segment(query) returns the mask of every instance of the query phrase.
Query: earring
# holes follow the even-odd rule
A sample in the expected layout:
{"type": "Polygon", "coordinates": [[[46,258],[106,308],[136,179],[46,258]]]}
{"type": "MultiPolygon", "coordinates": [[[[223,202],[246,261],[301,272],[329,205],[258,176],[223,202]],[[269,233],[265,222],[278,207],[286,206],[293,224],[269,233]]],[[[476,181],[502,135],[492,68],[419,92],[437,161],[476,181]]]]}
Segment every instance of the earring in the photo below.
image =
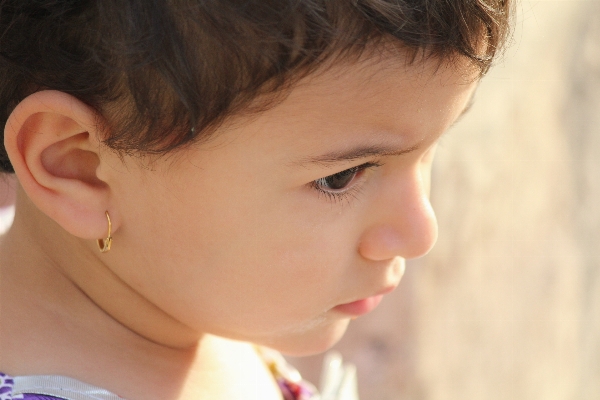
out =
{"type": "Polygon", "coordinates": [[[97,242],[99,249],[101,253],[105,253],[109,251],[111,247],[112,241],[111,231],[112,227],[110,218],[108,212],[108,211],[105,212],[108,222],[108,234],[106,238],[104,239],[98,239],[97,242]]]}

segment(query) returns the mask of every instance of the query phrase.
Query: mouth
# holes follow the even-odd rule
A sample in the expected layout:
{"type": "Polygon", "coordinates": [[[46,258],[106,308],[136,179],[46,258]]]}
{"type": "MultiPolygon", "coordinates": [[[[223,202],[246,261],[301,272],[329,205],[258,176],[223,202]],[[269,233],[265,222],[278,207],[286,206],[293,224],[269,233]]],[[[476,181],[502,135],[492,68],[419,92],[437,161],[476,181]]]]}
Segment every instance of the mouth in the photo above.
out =
{"type": "Polygon", "coordinates": [[[352,302],[339,305],[333,308],[333,310],[346,314],[357,317],[368,313],[374,310],[379,304],[383,298],[384,295],[389,293],[395,289],[395,286],[384,289],[379,294],[352,302]]]}
{"type": "Polygon", "coordinates": [[[332,309],[353,316],[358,316],[366,314],[374,310],[381,301],[384,295],[377,295],[349,303],[338,305],[332,309]]]}

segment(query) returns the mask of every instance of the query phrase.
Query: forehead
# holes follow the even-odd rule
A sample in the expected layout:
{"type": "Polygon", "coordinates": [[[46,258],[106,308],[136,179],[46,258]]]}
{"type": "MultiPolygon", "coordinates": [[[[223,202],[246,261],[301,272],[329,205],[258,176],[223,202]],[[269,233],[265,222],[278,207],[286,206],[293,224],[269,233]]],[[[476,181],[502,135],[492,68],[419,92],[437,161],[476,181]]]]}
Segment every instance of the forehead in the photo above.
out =
{"type": "Polygon", "coordinates": [[[285,119],[287,123],[302,125],[309,129],[317,129],[324,131],[337,125],[353,126],[357,129],[374,130],[407,134],[411,132],[423,134],[429,133],[436,134],[448,127],[457,116],[469,97],[477,81],[478,74],[466,63],[442,64],[433,59],[418,61],[408,64],[404,58],[388,56],[368,59],[353,63],[343,63],[333,65],[302,80],[293,88],[285,100],[265,115],[285,119]]]}
{"type": "Polygon", "coordinates": [[[269,108],[260,112],[232,118],[215,137],[217,143],[236,143],[250,157],[261,154],[286,162],[293,158],[309,157],[316,152],[339,151],[359,145],[369,145],[404,148],[416,146],[421,142],[434,140],[453,123],[465,107],[476,83],[478,74],[467,63],[441,64],[436,60],[432,59],[410,63],[398,56],[369,57],[352,63],[348,61],[331,64],[297,82],[280,102],[269,108]]]}

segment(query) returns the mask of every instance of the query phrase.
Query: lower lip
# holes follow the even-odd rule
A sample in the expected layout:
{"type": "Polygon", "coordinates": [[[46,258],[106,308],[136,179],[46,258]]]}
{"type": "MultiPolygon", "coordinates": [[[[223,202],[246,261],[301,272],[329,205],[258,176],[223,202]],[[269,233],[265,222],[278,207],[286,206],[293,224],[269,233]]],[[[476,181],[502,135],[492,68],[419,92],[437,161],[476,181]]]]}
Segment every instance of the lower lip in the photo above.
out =
{"type": "Polygon", "coordinates": [[[366,314],[370,312],[377,307],[377,306],[381,301],[384,295],[378,295],[350,303],[338,305],[339,306],[334,307],[334,310],[347,314],[355,316],[358,316],[366,314]]]}

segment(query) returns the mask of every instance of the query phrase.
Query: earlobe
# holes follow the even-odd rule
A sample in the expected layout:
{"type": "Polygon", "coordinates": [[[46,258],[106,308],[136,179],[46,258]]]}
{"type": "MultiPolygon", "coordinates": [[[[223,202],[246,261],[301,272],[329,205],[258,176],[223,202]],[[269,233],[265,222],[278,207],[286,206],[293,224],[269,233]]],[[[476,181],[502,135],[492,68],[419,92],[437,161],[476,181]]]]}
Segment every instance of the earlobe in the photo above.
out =
{"type": "MultiPolygon", "coordinates": [[[[37,207],[71,234],[86,239],[92,239],[102,236],[106,230],[105,212],[109,209],[110,188],[107,183],[98,178],[96,172],[101,161],[99,152],[101,147],[98,128],[99,116],[94,110],[73,96],[57,91],[41,91],[30,95],[21,102],[10,115],[5,128],[5,147],[23,190],[37,207]]],[[[114,230],[117,213],[111,210],[114,230]]]]}

